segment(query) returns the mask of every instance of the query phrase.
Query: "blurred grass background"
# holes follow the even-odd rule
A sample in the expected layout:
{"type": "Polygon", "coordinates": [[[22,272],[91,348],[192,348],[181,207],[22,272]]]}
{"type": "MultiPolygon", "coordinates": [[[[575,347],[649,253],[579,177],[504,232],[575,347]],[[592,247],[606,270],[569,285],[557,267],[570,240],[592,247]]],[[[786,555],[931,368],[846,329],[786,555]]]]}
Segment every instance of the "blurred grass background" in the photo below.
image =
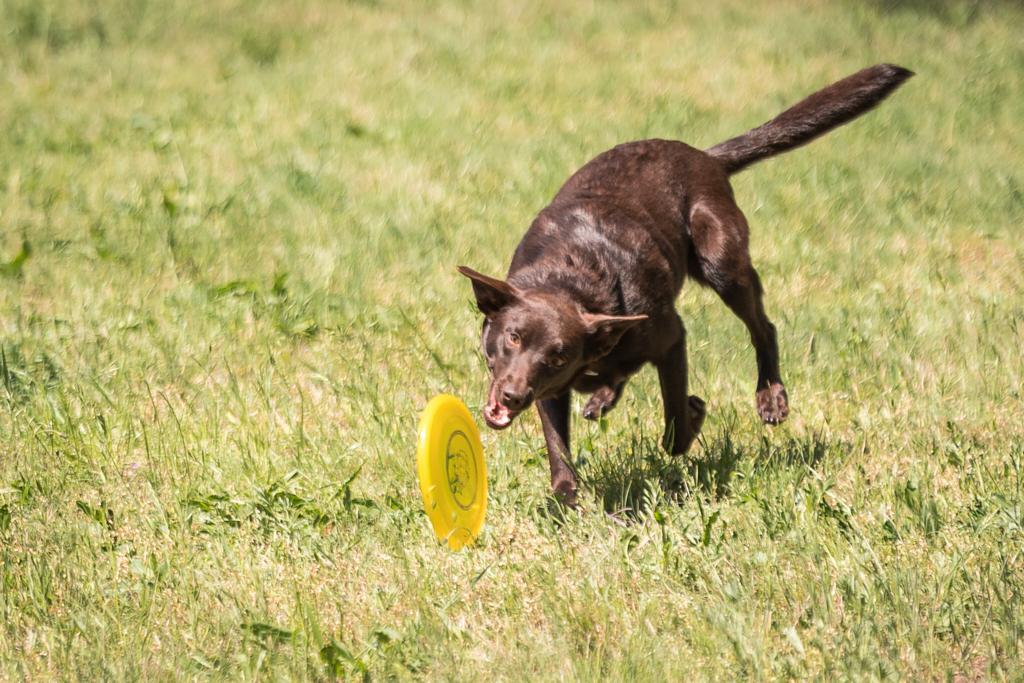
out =
{"type": "Polygon", "coordinates": [[[474,679],[1017,678],[1024,655],[1022,528],[1024,305],[1020,227],[1024,218],[1024,9],[1016,2],[823,2],[470,3],[2,0],[0,15],[0,678],[470,678],[474,679]],[[876,112],[805,148],[736,177],[736,194],[752,225],[752,250],[776,325],[794,414],[783,428],[762,428],[753,410],[754,358],[742,326],[712,294],[688,286],[679,302],[690,340],[692,386],[710,405],[701,445],[683,462],[662,457],[656,446],[661,408],[653,371],[642,372],[603,431],[579,420],[573,433],[589,490],[585,515],[550,514],[543,443],[535,416],[524,416],[510,432],[484,434],[492,483],[488,524],[476,550],[454,555],[436,545],[420,505],[412,464],[417,414],[433,394],[449,390],[478,410],[487,383],[469,287],[453,270],[457,263],[500,275],[530,220],[574,169],[605,148],[629,139],[667,136],[703,148],[764,121],[809,92],[880,60],[905,65],[919,74],[876,112]]]}

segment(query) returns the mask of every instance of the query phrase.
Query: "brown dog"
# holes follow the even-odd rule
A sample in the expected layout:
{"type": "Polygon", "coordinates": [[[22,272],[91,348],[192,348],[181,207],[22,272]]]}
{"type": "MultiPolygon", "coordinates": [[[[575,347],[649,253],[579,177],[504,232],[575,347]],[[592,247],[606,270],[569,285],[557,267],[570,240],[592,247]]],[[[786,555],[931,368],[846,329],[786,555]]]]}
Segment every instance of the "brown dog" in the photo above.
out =
{"type": "Polygon", "coordinates": [[[735,202],[729,176],[762,159],[793,149],[868,111],[914,74],[901,67],[883,64],[863,70],[817,92],[760,127],[703,151],[677,141],[647,140],[623,144],[599,155],[575,173],[534,221],[514,253],[506,282],[461,266],[458,271],[471,279],[479,310],[485,315],[481,344],[492,376],[484,417],[490,428],[502,429],[532,403],[536,401],[548,450],[553,492],[565,504],[575,505],[577,485],[569,448],[569,390],[591,393],[582,415],[595,420],[615,406],[629,377],[648,361],[657,367],[663,399],[666,449],[675,454],[686,452],[700,430],[705,414],[704,401],[688,394],[685,329],[673,305],[686,276],[712,288],[749,329],[757,360],[756,407],[762,421],[773,425],[785,419],[790,409],[778,365],[776,333],[763,308],[761,283],[748,255],[748,223],[735,202]]]}

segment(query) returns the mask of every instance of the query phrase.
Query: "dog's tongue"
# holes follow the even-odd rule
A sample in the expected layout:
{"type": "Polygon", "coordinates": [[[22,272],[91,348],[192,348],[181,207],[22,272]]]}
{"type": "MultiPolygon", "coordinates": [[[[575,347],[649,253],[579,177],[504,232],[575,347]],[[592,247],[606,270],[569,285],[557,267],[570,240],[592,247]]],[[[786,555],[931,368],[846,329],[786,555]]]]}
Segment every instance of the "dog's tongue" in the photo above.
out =
{"type": "Polygon", "coordinates": [[[501,427],[507,426],[511,421],[511,417],[509,409],[496,401],[491,401],[485,408],[485,415],[490,422],[495,425],[501,427]]]}

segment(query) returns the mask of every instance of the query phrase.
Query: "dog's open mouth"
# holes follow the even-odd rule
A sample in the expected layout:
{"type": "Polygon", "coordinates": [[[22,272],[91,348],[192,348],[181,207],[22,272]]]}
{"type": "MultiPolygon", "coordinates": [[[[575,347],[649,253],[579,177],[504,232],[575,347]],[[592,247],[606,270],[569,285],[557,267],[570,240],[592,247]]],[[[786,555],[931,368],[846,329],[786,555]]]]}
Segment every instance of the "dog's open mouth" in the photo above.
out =
{"type": "Polygon", "coordinates": [[[505,429],[509,426],[520,411],[514,411],[495,400],[490,400],[483,410],[485,421],[490,428],[497,430],[505,429]]]}

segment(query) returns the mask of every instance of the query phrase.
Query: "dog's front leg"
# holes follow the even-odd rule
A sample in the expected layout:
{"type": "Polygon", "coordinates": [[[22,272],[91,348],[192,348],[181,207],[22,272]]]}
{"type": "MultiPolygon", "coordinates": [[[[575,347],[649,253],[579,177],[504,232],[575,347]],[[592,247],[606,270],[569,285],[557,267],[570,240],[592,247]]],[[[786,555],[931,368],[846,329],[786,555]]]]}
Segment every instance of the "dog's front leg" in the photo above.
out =
{"type": "Polygon", "coordinates": [[[594,392],[584,407],[582,415],[586,419],[596,421],[612,410],[615,406],[620,398],[626,381],[622,381],[612,386],[605,386],[598,389],[594,392]]]}
{"type": "Polygon", "coordinates": [[[662,393],[665,421],[664,448],[673,454],[681,454],[686,452],[700,431],[705,415],[705,403],[698,396],[688,396],[688,386],[685,330],[679,320],[679,338],[668,350],[664,358],[656,363],[662,393]]]}
{"type": "Polygon", "coordinates": [[[577,500],[577,478],[571,464],[569,425],[570,392],[567,390],[555,398],[538,401],[537,406],[547,447],[551,476],[552,494],[561,502],[570,507],[575,507],[577,500]]]}

